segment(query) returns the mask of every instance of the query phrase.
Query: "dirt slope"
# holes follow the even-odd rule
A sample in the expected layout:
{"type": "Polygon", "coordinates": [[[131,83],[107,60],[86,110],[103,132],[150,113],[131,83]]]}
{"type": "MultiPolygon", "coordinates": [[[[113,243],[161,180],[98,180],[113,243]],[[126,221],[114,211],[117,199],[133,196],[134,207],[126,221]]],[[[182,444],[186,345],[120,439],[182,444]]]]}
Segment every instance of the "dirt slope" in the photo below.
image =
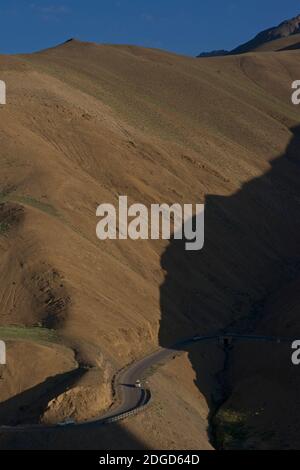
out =
{"type": "Polygon", "coordinates": [[[270,42],[268,42],[254,49],[254,52],[276,51],[292,50],[299,49],[300,39],[300,34],[296,34],[294,35],[277,39],[270,42]]]}
{"type": "MultiPolygon", "coordinates": [[[[2,201],[0,227],[0,324],[34,326],[55,329],[67,346],[74,350],[78,363],[94,368],[103,387],[99,401],[88,400],[75,391],[71,406],[68,395],[48,393],[49,408],[43,419],[52,421],[64,418],[67,410],[78,419],[85,418],[73,410],[87,407],[87,417],[101,412],[112,400],[107,385],[113,371],[160,344],[165,345],[194,333],[215,331],[242,317],[250,317],[254,306],[282,281],[281,270],[274,267],[295,256],[298,246],[292,233],[281,227],[275,235],[264,221],[266,212],[272,228],[282,216],[270,194],[264,199],[266,187],[271,184],[275,201],[293,195],[296,201],[289,217],[294,220],[298,209],[299,179],[292,163],[281,167],[280,178],[264,182],[259,192],[252,191],[251,181],[258,181],[274,167],[272,161],[285,156],[299,121],[299,112],[290,102],[290,83],[300,77],[299,52],[254,54],[203,60],[187,58],[160,51],[126,46],[105,46],[71,41],[58,47],[30,55],[0,57],[0,77],[7,82],[8,104],[0,109],[0,189],[2,201]],[[130,202],[202,203],[207,200],[209,207],[208,247],[204,261],[197,255],[186,263],[180,253],[178,265],[172,245],[165,241],[98,241],[95,234],[97,205],[102,202],[117,203],[117,195],[128,195],[130,202]],[[248,227],[255,223],[258,208],[262,229],[256,241],[248,227]],[[247,246],[252,258],[244,263],[247,246]]],[[[210,405],[214,380],[204,387],[199,370],[199,360],[195,353],[190,359],[197,374],[197,386],[210,405]]],[[[9,388],[11,397],[16,396],[45,378],[33,374],[31,383],[9,388]]],[[[95,397],[95,379],[94,375],[79,384],[89,397],[95,397]]],[[[26,364],[34,353],[35,342],[29,342],[19,374],[26,374],[26,364]]],[[[222,358],[213,359],[210,353],[205,366],[214,373],[222,366],[222,358]]],[[[182,380],[192,384],[194,378],[181,367],[182,380]]],[[[150,433],[145,427],[142,439],[151,445],[150,433]]],[[[165,414],[175,411],[166,403],[165,414]]],[[[194,412],[187,408],[186,419],[194,412]]],[[[192,393],[187,386],[186,400],[192,393]]],[[[155,426],[159,423],[153,410],[155,426]]],[[[44,376],[53,376],[51,369],[44,376]]],[[[208,414],[204,404],[201,412],[208,414]]]]}
{"type": "Polygon", "coordinates": [[[200,58],[211,57],[219,57],[229,55],[241,54],[253,52],[276,51],[294,49],[298,49],[300,40],[300,14],[292,19],[284,21],[277,26],[262,31],[246,43],[242,44],[230,51],[226,50],[219,50],[201,53],[198,57],[200,58]]]}
{"type": "Polygon", "coordinates": [[[252,39],[246,43],[241,45],[232,51],[232,53],[240,54],[241,53],[250,52],[265,46],[270,47],[269,51],[270,50],[276,50],[276,46],[273,45],[278,40],[283,40],[295,36],[299,38],[300,26],[300,14],[292,19],[286,20],[281,23],[277,26],[267,29],[263,31],[258,34],[252,39]]]}

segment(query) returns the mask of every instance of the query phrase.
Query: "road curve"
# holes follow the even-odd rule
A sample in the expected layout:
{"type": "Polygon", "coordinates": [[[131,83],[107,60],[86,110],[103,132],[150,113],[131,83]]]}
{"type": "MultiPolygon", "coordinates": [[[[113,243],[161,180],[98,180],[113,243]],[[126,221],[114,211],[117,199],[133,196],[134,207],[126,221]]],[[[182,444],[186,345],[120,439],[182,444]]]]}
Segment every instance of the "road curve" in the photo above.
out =
{"type": "Polygon", "coordinates": [[[123,415],[143,407],[150,401],[151,395],[150,391],[143,388],[136,388],[136,381],[141,379],[148,370],[162,362],[164,362],[178,354],[178,350],[172,349],[160,349],[132,364],[120,372],[115,379],[115,386],[117,393],[119,399],[115,407],[113,407],[96,421],[107,422],[112,418],[121,418],[123,415]]]}
{"type": "Polygon", "coordinates": [[[0,426],[0,430],[10,431],[34,429],[51,429],[63,426],[77,426],[103,425],[123,419],[142,408],[149,403],[151,396],[150,390],[136,387],[136,381],[141,379],[151,368],[165,362],[174,357],[188,346],[202,342],[218,342],[225,347],[229,347],[229,343],[224,340],[239,341],[262,341],[278,343],[291,343],[296,339],[288,338],[283,338],[267,336],[228,334],[225,333],[221,335],[205,336],[196,336],[179,342],[171,348],[161,348],[145,357],[133,363],[118,373],[114,380],[114,385],[117,395],[117,402],[104,414],[91,420],[81,423],[60,424],[46,426],[42,425],[0,426]]]}
{"type": "Polygon", "coordinates": [[[151,393],[143,388],[135,388],[136,381],[141,379],[145,374],[149,370],[153,367],[165,362],[176,355],[186,347],[201,342],[218,342],[223,345],[225,339],[230,340],[234,342],[239,341],[253,341],[272,342],[277,344],[284,343],[291,343],[296,339],[292,338],[283,338],[270,336],[244,335],[233,334],[229,334],[206,336],[196,336],[179,342],[170,349],[162,348],[132,364],[118,374],[115,381],[115,386],[118,390],[119,400],[118,404],[109,411],[93,422],[108,422],[112,419],[121,419],[126,417],[126,414],[144,407],[151,399],[151,393]]]}

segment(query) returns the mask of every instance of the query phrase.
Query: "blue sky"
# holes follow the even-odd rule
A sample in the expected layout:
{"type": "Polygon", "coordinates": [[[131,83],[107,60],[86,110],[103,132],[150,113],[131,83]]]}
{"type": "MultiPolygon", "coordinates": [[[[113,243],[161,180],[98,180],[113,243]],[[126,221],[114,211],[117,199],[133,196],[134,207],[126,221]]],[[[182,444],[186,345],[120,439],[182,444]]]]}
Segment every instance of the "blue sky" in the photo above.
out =
{"type": "Polygon", "coordinates": [[[202,51],[222,48],[230,49],[249,39],[259,31],[300,13],[300,0],[253,0],[249,1],[233,0],[63,0],[0,0],[0,53],[30,52],[58,44],[72,37],[84,40],[102,43],[131,44],[160,48],[188,55],[195,55],[202,51]]]}

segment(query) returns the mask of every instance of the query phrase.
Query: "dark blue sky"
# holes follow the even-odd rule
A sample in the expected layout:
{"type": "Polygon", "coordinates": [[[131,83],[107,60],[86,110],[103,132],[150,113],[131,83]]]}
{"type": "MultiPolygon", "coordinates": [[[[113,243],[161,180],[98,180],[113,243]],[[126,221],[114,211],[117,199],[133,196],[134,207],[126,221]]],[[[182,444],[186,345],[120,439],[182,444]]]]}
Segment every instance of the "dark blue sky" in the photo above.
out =
{"type": "Polygon", "coordinates": [[[229,0],[109,0],[0,0],[0,53],[30,52],[55,45],[73,37],[83,40],[102,43],[133,44],[164,49],[184,54],[195,55],[202,51],[223,48],[229,49],[249,39],[260,30],[277,24],[283,20],[300,14],[300,0],[253,0],[249,1],[229,0]]]}

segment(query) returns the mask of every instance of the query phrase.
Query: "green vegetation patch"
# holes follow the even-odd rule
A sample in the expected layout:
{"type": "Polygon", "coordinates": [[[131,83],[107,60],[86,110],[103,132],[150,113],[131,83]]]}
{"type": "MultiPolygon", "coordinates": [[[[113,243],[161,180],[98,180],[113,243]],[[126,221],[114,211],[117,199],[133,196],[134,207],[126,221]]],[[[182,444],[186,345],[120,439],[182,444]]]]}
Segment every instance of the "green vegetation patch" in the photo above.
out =
{"type": "Polygon", "coordinates": [[[242,413],[229,409],[220,410],[216,416],[214,417],[213,424],[215,439],[215,444],[216,448],[221,450],[238,449],[242,449],[246,440],[251,435],[251,431],[247,424],[247,417],[246,413],[242,413]]]}
{"type": "Polygon", "coordinates": [[[52,216],[59,217],[60,217],[60,215],[56,208],[49,204],[28,196],[14,196],[13,199],[14,201],[25,204],[25,205],[29,205],[38,209],[52,216]]]}
{"type": "Polygon", "coordinates": [[[2,236],[6,235],[10,228],[10,225],[8,223],[4,222],[0,222],[0,236],[2,236]]]}
{"type": "Polygon", "coordinates": [[[48,329],[40,327],[34,327],[12,326],[0,326],[0,339],[5,340],[26,340],[30,341],[43,342],[60,343],[60,338],[58,334],[53,330],[48,329]]]}

